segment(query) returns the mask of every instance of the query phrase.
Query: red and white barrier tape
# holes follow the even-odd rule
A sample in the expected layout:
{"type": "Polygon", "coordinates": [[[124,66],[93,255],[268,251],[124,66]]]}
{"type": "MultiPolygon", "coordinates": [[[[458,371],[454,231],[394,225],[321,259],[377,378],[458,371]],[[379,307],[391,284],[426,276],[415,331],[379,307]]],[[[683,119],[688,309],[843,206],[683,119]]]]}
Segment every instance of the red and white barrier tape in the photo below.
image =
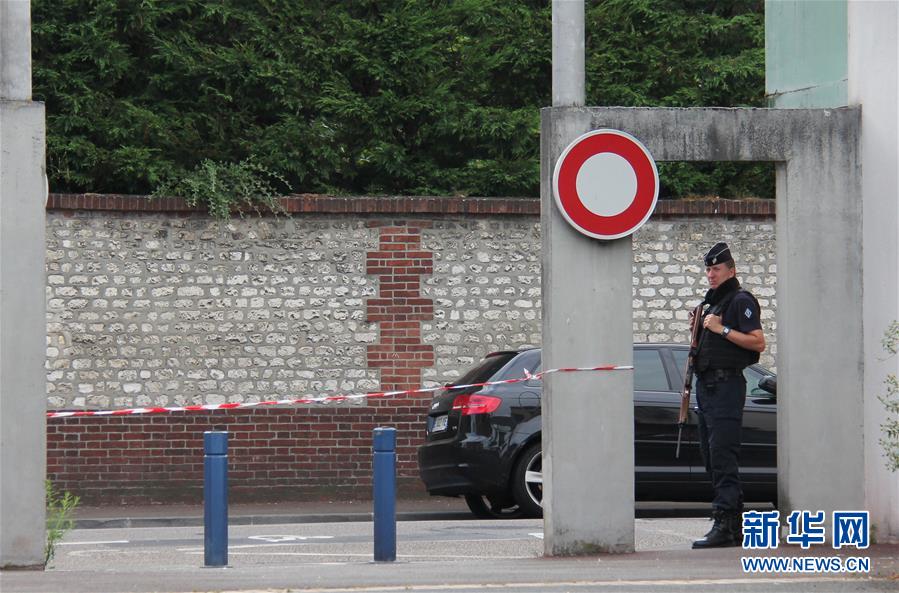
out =
{"type": "MultiPolygon", "coordinates": [[[[342,395],[266,401],[162,407],[140,408],[113,410],[92,410],[47,412],[47,418],[82,416],[111,416],[176,412],[190,412],[214,410],[225,410],[277,405],[322,404],[368,398],[380,398],[440,391],[447,388],[443,386],[408,390],[368,393],[364,394],[342,395]]],[[[548,374],[563,372],[611,371],[634,370],[632,365],[617,366],[608,365],[591,367],[570,367],[551,369],[533,374],[524,369],[525,377],[498,381],[458,385],[454,385],[452,389],[464,389],[522,382],[534,379],[539,379],[548,374]]]]}

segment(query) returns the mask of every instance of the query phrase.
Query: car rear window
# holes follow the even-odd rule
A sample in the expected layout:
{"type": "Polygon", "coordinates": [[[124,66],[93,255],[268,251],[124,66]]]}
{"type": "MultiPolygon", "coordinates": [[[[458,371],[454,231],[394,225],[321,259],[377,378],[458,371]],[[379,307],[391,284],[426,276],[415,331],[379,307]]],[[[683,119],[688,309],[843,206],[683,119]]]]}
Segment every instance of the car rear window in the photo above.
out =
{"type": "Polygon", "coordinates": [[[536,374],[539,370],[541,366],[541,352],[538,350],[530,350],[522,353],[507,365],[502,374],[502,379],[516,379],[525,377],[525,370],[532,374],[536,374]]]}
{"type": "Polygon", "coordinates": [[[634,388],[639,391],[666,391],[670,390],[667,374],[665,370],[658,350],[652,349],[638,349],[634,351],[634,388]]]}
{"type": "Polygon", "coordinates": [[[455,381],[452,385],[463,385],[488,382],[492,377],[517,354],[514,352],[503,352],[488,356],[477,365],[464,374],[459,380],[455,381]]]}

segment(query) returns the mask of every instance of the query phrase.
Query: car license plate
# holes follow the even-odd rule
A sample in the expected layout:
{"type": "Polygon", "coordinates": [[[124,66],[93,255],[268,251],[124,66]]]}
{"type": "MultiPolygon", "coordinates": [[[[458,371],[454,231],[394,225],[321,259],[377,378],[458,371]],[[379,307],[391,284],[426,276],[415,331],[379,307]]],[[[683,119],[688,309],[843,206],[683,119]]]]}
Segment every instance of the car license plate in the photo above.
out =
{"type": "Polygon", "coordinates": [[[434,424],[431,432],[438,432],[446,430],[448,427],[448,415],[444,415],[435,418],[434,424]]]}

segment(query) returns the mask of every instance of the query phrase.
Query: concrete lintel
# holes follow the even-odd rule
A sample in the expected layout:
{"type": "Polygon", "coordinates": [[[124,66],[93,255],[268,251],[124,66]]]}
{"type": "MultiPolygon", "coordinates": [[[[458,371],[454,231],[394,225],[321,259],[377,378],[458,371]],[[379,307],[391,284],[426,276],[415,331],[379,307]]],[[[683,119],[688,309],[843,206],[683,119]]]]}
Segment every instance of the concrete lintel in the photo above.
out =
{"type": "Polygon", "coordinates": [[[840,142],[843,138],[850,139],[860,120],[860,109],[856,107],[829,109],[704,108],[549,107],[543,109],[544,116],[563,118],[590,119],[590,130],[607,127],[624,130],[636,136],[646,145],[657,161],[788,161],[795,150],[818,150],[829,142],[840,142]]]}

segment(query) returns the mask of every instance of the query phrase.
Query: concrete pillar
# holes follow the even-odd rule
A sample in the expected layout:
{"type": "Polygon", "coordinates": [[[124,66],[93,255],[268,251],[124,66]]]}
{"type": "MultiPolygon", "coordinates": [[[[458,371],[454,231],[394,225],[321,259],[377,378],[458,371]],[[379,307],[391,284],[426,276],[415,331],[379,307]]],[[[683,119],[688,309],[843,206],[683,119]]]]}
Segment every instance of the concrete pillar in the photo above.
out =
{"type": "Polygon", "coordinates": [[[806,0],[766,0],[764,4],[765,26],[765,85],[770,107],[783,108],[819,108],[847,106],[847,1],[841,0],[810,2],[806,0]]]}
{"type": "MultiPolygon", "coordinates": [[[[628,372],[555,374],[545,377],[542,403],[545,549],[547,555],[566,555],[605,552],[628,552],[634,550],[633,374],[628,372]]],[[[543,368],[603,364],[631,364],[633,358],[632,293],[632,242],[630,237],[611,241],[597,241],[574,230],[556,208],[551,189],[552,166],[570,140],[590,129],[589,118],[577,111],[557,118],[544,111],[542,133],[542,172],[541,209],[543,289],[543,368]]]]}
{"type": "Polygon", "coordinates": [[[30,100],[32,90],[30,24],[30,2],[26,0],[7,0],[0,3],[0,100],[30,100]]]}
{"type": "Polygon", "coordinates": [[[43,104],[31,102],[30,31],[30,4],[26,1],[0,2],[0,527],[0,568],[43,567],[45,534],[44,484],[46,472],[46,383],[45,360],[46,338],[45,301],[45,129],[43,104]]]}
{"type": "MultiPolygon", "coordinates": [[[[542,404],[544,543],[546,555],[571,555],[604,552],[633,552],[634,546],[633,376],[630,372],[558,374],[545,377],[542,404]]],[[[541,183],[543,368],[605,364],[627,365],[632,363],[632,238],[609,241],[590,239],[570,226],[556,207],[551,190],[553,167],[564,148],[578,136],[592,129],[588,112],[576,110],[544,111],[541,134],[541,183]]],[[[584,2],[553,0],[553,105],[567,107],[584,105],[584,2]]]]}
{"type": "MultiPolygon", "coordinates": [[[[862,424],[856,427],[864,441],[864,506],[871,514],[872,531],[880,541],[899,540],[899,473],[888,471],[879,441],[887,414],[877,396],[886,393],[885,377],[899,373],[899,359],[887,358],[881,344],[884,330],[899,316],[899,248],[896,243],[899,232],[899,176],[896,165],[899,160],[899,128],[896,117],[899,51],[899,9],[896,2],[876,2],[868,0],[845,0],[829,2],[804,2],[800,0],[765,0],[766,47],[766,91],[774,108],[861,106],[860,158],[863,164],[861,188],[864,233],[862,250],[865,255],[863,278],[863,308],[864,388],[862,424]]],[[[788,167],[781,167],[784,188],[792,177],[788,167]]]]}
{"type": "Polygon", "coordinates": [[[899,167],[899,122],[896,117],[899,99],[899,5],[895,2],[872,2],[850,1],[848,5],[849,101],[862,106],[861,158],[863,163],[862,183],[864,236],[863,251],[867,255],[864,267],[864,346],[865,350],[864,419],[866,509],[870,511],[871,522],[878,541],[899,541],[899,472],[888,471],[880,439],[884,436],[880,426],[888,419],[885,408],[876,396],[886,394],[885,378],[890,374],[899,375],[899,357],[888,357],[881,344],[883,334],[891,321],[899,319],[899,167]]]}
{"type": "MultiPolygon", "coordinates": [[[[848,116],[817,122],[806,119],[793,122],[789,160],[777,169],[778,372],[778,505],[783,517],[793,510],[825,511],[828,518],[834,510],[864,509],[863,405],[862,258],[862,207],[858,147],[859,111],[839,111],[848,116]]],[[[838,111],[810,110],[824,115],[838,111]]]]}

